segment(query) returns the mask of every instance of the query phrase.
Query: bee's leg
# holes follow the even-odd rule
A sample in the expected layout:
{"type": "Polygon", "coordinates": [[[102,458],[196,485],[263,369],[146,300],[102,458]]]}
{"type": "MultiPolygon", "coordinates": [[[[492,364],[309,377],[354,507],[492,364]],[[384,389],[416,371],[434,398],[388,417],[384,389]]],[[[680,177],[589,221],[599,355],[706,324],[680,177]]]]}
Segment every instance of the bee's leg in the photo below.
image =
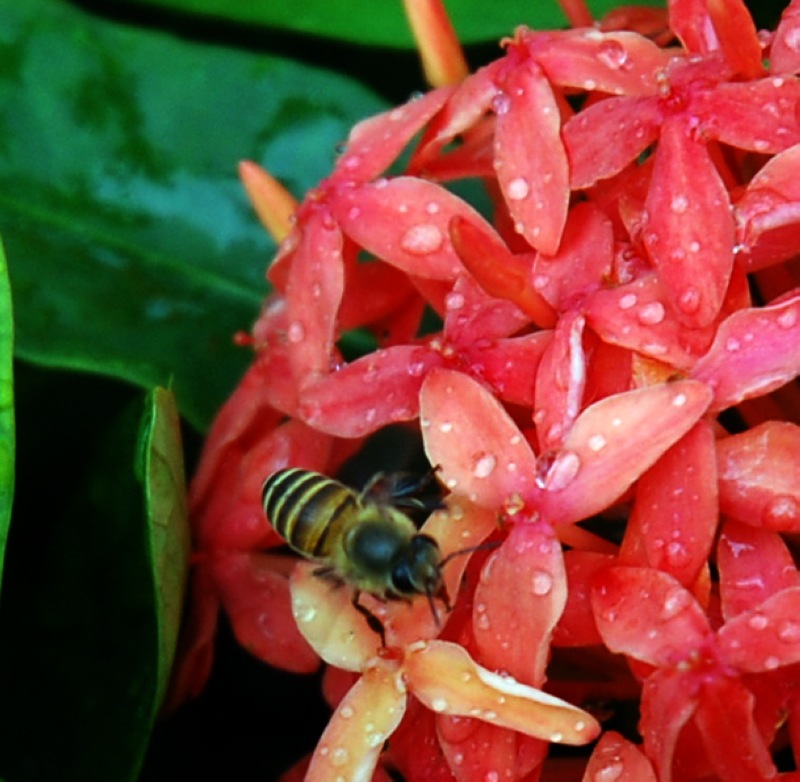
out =
{"type": "Polygon", "coordinates": [[[355,590],[353,594],[352,603],[353,607],[364,617],[370,629],[380,636],[382,647],[386,647],[385,629],[381,621],[368,609],[359,602],[361,594],[361,590],[355,590]]]}

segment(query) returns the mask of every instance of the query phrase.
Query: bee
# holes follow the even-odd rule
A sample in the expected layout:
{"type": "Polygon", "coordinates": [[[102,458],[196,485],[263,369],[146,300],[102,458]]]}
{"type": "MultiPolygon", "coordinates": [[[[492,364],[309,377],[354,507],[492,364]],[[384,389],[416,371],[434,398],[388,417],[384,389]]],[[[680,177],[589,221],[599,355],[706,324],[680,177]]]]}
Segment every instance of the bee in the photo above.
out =
{"type": "Polygon", "coordinates": [[[358,600],[363,591],[384,600],[407,600],[425,594],[437,625],[439,620],[433,599],[442,599],[448,611],[450,607],[442,579],[442,567],[445,563],[435,538],[419,532],[413,517],[428,513],[443,506],[439,498],[425,496],[426,489],[435,484],[433,471],[421,477],[406,473],[378,474],[359,492],[320,473],[297,468],[276,471],[263,483],[262,496],[264,511],[271,524],[293,550],[321,566],[313,572],[340,585],[346,583],[354,587],[352,603],[386,646],[383,624],[358,600]]]}

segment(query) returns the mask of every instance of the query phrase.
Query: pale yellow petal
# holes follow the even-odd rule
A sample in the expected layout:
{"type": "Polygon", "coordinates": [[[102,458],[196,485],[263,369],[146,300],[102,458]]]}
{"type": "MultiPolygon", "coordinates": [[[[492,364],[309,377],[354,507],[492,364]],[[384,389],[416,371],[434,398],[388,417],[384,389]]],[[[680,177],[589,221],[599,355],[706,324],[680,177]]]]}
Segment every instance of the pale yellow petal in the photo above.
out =
{"type": "Polygon", "coordinates": [[[375,767],[385,741],[397,727],[405,711],[407,699],[405,688],[396,661],[376,660],[349,691],[334,713],[314,753],[306,777],[306,782],[336,782],[341,779],[350,782],[368,782],[372,780],[375,767]]]}
{"type": "Polygon", "coordinates": [[[598,735],[601,728],[591,715],[564,701],[513,679],[492,672],[477,664],[461,646],[443,641],[422,642],[407,649],[404,672],[410,691],[429,708],[436,712],[459,716],[469,716],[518,731],[550,742],[568,744],[586,744],[598,735]]]}

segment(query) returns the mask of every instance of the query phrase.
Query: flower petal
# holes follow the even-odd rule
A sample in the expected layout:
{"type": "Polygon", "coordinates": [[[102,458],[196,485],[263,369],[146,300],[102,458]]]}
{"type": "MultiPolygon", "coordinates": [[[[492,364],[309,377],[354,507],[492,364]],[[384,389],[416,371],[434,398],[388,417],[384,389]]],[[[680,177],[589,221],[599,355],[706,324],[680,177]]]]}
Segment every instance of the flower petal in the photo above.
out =
{"type": "Polygon", "coordinates": [[[515,524],[500,548],[491,554],[484,566],[475,592],[473,614],[473,632],[481,662],[489,668],[506,671],[517,680],[537,686],[543,686],[553,628],[564,610],[567,594],[567,585],[561,545],[550,530],[539,525],[515,524]]]}
{"type": "Polygon", "coordinates": [[[712,637],[711,629],[705,614],[691,593],[670,575],[651,568],[617,566],[601,572],[596,576],[591,597],[597,627],[606,645],[611,651],[625,654],[652,665],[663,666],[675,665],[709,643],[712,637]]]}
{"type": "Polygon", "coordinates": [[[291,578],[291,609],[297,627],[308,643],[320,657],[331,665],[350,671],[363,671],[368,661],[376,654],[381,641],[376,633],[370,629],[364,617],[352,605],[352,589],[339,587],[313,573],[317,566],[311,563],[299,562],[295,568],[291,578]]]}
{"type": "Polygon", "coordinates": [[[768,421],[745,432],[720,440],[717,447],[717,455],[720,478],[720,505],[722,512],[749,524],[779,531],[800,531],[800,426],[786,422],[768,421]]]}
{"type": "Polygon", "coordinates": [[[716,531],[719,516],[714,434],[710,424],[701,420],[661,457],[639,481],[636,488],[635,514],[641,518],[642,536],[648,564],[672,575],[687,588],[691,587],[709,556],[716,531]]]}
{"type": "Polygon", "coordinates": [[[772,73],[781,74],[793,74],[800,71],[800,50],[796,43],[800,34],[800,9],[793,1],[783,11],[780,22],[772,38],[770,50],[770,69],[772,73]]]}
{"type": "Polygon", "coordinates": [[[728,317],[720,326],[713,344],[707,354],[698,361],[691,373],[692,377],[707,383],[714,389],[713,410],[721,410],[734,405],[745,399],[764,395],[790,381],[800,373],[800,294],[789,299],[766,307],[741,310],[728,317]]]}
{"type": "Polygon", "coordinates": [[[586,358],[582,342],[585,322],[583,316],[576,312],[569,312],[559,319],[550,342],[545,350],[537,371],[535,389],[535,408],[534,421],[536,425],[541,452],[559,448],[581,410],[586,379],[586,358]]]}
{"type": "Polygon", "coordinates": [[[607,779],[611,782],[657,782],[654,770],[644,753],[634,744],[615,731],[605,731],[596,745],[587,765],[582,782],[603,782],[607,779]]]}
{"type": "Polygon", "coordinates": [[[745,672],[761,672],[800,662],[800,586],[795,586],[775,593],[755,608],[743,612],[726,623],[718,632],[719,647],[727,663],[745,672]]]}
{"type": "Polygon", "coordinates": [[[457,215],[493,231],[486,221],[469,205],[437,184],[407,176],[339,189],[331,199],[331,207],[344,232],[362,247],[377,257],[410,274],[433,279],[452,280],[464,270],[452,246],[449,235],[449,222],[457,215]]]}
{"type": "Polygon", "coordinates": [[[303,392],[298,410],[305,423],[318,430],[341,437],[361,437],[391,423],[410,420],[418,416],[419,390],[427,373],[442,362],[441,354],[422,346],[398,345],[371,353],[331,373],[303,392]]]}
{"type": "Polygon", "coordinates": [[[407,697],[402,677],[394,664],[378,662],[367,669],[338,706],[321,738],[312,758],[305,782],[328,782],[339,778],[354,782],[370,782],[385,741],[396,729],[405,712],[407,697]]]}
{"type": "Polygon", "coordinates": [[[618,173],[635,159],[656,140],[663,117],[657,100],[651,97],[612,97],[589,106],[565,123],[563,134],[570,165],[570,185],[573,190],[585,189],[618,173]],[[614,143],[607,143],[610,138],[614,138],[614,143]]]}
{"type": "Polygon", "coordinates": [[[209,564],[226,613],[240,644],[257,657],[271,665],[295,672],[311,672],[319,668],[319,659],[298,630],[292,614],[287,571],[293,566],[293,561],[276,555],[253,553],[237,554],[215,556],[209,564]]]}
{"type": "Polygon", "coordinates": [[[735,782],[749,782],[776,778],[777,772],[772,760],[770,752],[753,719],[754,696],[738,679],[720,676],[709,679],[703,682],[694,720],[703,738],[706,751],[719,778],[735,782]]]}
{"type": "Polygon", "coordinates": [[[439,466],[441,479],[445,487],[477,504],[497,511],[514,494],[524,496],[533,489],[535,458],[529,445],[514,422],[488,390],[465,374],[451,370],[435,369],[428,374],[420,395],[420,412],[425,449],[431,464],[439,466]]]}
{"type": "Polygon", "coordinates": [[[332,179],[366,182],[380,175],[393,163],[413,137],[441,108],[454,91],[454,87],[442,87],[410,100],[405,104],[361,121],[351,131],[345,152],[337,162],[332,179]]]}
{"type": "Polygon", "coordinates": [[[678,316],[683,322],[692,327],[706,326],[716,318],[720,310],[733,265],[734,229],[727,190],[703,142],[695,137],[685,120],[672,119],[665,122],[662,128],[645,208],[649,217],[643,236],[645,245],[678,316]]]}
{"type": "Polygon", "coordinates": [[[592,740],[599,732],[599,726],[591,715],[561,700],[511,678],[498,675],[478,665],[460,645],[442,641],[434,641],[415,645],[407,650],[404,672],[410,689],[415,696],[435,712],[459,716],[469,716],[555,743],[584,744],[592,740]]]}
{"type": "Polygon", "coordinates": [[[795,568],[794,561],[785,543],[777,533],[732,521],[726,521],[722,529],[717,552],[717,563],[720,575],[720,589],[723,618],[729,620],[749,609],[753,609],[773,594],[790,587],[800,586],[800,575],[795,568]]]}
{"type": "Polygon", "coordinates": [[[566,220],[569,196],[569,176],[567,156],[560,133],[560,112],[550,85],[539,67],[531,59],[515,62],[506,70],[500,83],[503,92],[494,102],[497,117],[495,135],[495,170],[501,190],[518,232],[536,249],[547,254],[556,253],[566,220]]]}
{"type": "Polygon", "coordinates": [[[538,477],[544,490],[538,497],[538,508],[543,517],[553,523],[574,522],[600,512],[613,502],[674,443],[688,431],[705,411],[711,398],[711,392],[706,386],[692,381],[679,381],[635,390],[608,397],[586,408],[577,419],[547,471],[538,477]]]}

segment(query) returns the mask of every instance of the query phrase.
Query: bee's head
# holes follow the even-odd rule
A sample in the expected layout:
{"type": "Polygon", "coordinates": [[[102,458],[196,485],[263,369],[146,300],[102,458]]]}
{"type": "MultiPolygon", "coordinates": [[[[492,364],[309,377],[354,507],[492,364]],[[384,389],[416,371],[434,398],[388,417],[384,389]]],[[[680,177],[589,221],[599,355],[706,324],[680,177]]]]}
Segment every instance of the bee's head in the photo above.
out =
{"type": "Polygon", "coordinates": [[[393,589],[400,594],[405,595],[426,594],[432,605],[432,598],[442,593],[441,554],[437,543],[431,536],[418,534],[412,537],[408,544],[398,555],[393,563],[391,577],[393,589]]]}

